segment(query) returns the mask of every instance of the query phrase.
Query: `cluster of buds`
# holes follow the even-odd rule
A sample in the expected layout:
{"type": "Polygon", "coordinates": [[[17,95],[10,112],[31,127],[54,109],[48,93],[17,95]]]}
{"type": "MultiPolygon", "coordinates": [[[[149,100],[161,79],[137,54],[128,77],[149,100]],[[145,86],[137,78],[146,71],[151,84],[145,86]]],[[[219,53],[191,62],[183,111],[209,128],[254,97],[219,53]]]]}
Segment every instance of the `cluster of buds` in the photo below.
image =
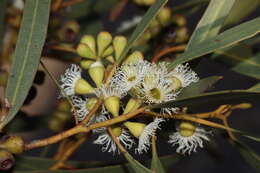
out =
{"type": "MultiPolygon", "coordinates": [[[[111,69],[111,64],[117,61],[126,45],[127,39],[122,36],[115,36],[114,38],[107,32],[102,32],[98,34],[97,39],[90,35],[84,35],[77,47],[77,52],[82,58],[80,65],[72,64],[61,78],[61,86],[66,95],[70,97],[76,109],[78,121],[82,121],[99,100],[97,99],[102,99],[102,105],[91,118],[86,125],[104,121],[118,116],[136,111],[139,107],[167,102],[174,100],[183,89],[192,83],[198,81],[197,74],[189,68],[188,64],[176,66],[173,70],[168,70],[168,62],[161,62],[157,64],[146,61],[141,52],[136,51],[129,54],[125,59],[121,66],[118,66],[113,75],[107,82],[104,78],[105,73],[111,69]]],[[[140,154],[147,151],[150,147],[151,141],[151,137],[155,134],[157,129],[160,129],[160,124],[166,120],[162,118],[156,118],[151,121],[146,121],[142,117],[138,117],[133,120],[131,119],[121,123],[110,127],[113,134],[126,149],[130,149],[134,146],[136,141],[139,141],[135,151],[140,154]]],[[[188,152],[195,151],[198,146],[202,147],[201,138],[206,139],[206,134],[201,134],[202,130],[195,125],[187,122],[183,122],[174,134],[170,136],[169,144],[179,144],[179,148],[177,151],[184,153],[188,152]],[[180,142],[191,137],[193,141],[191,146],[189,142],[180,142]],[[187,125],[193,128],[186,129],[187,125]]],[[[114,152],[118,151],[116,144],[113,140],[105,127],[92,130],[98,137],[93,143],[102,145],[102,151],[114,152]]],[[[178,112],[178,108],[162,108],[160,113],[165,114],[174,114],[178,112]]]]}
{"type": "Polygon", "coordinates": [[[171,9],[168,7],[163,7],[158,13],[156,17],[153,19],[148,27],[145,31],[144,33],[135,43],[136,46],[145,44],[146,43],[152,38],[159,34],[160,33],[162,29],[170,24],[171,24],[172,20],[172,16],[171,9]]]}
{"type": "Polygon", "coordinates": [[[15,162],[15,158],[14,158],[13,154],[21,154],[24,150],[24,142],[22,138],[18,136],[4,136],[0,141],[0,170],[8,170],[13,166],[15,162]]]}
{"type": "Polygon", "coordinates": [[[49,129],[53,130],[51,131],[59,132],[63,130],[69,125],[71,120],[72,120],[71,115],[71,107],[67,100],[66,99],[62,99],[58,104],[58,105],[56,109],[53,113],[51,118],[48,123],[49,129]]]}

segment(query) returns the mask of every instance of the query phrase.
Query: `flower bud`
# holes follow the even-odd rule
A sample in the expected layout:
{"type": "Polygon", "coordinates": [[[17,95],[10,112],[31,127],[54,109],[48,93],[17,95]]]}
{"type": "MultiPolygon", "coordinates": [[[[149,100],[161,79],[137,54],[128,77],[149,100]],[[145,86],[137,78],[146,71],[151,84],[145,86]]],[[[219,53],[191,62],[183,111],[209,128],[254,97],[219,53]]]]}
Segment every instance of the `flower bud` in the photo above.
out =
{"type": "Polygon", "coordinates": [[[177,24],[177,25],[181,27],[186,25],[187,23],[187,22],[184,16],[182,15],[174,15],[172,18],[173,22],[177,24]]]}
{"type": "Polygon", "coordinates": [[[128,64],[136,62],[139,60],[143,60],[144,59],[143,54],[139,51],[135,51],[129,55],[123,63],[124,64],[128,64]]]}
{"type": "Polygon", "coordinates": [[[131,98],[128,102],[124,111],[123,114],[126,114],[130,112],[134,111],[140,107],[141,103],[142,103],[140,99],[131,98]]]}
{"type": "Polygon", "coordinates": [[[53,114],[53,116],[64,122],[65,122],[71,118],[69,116],[68,113],[60,111],[55,111],[53,114]]]}
{"type": "Polygon", "coordinates": [[[103,65],[100,61],[96,61],[95,63],[91,64],[88,70],[89,74],[91,78],[95,83],[97,87],[100,87],[102,84],[104,76],[105,69],[103,65]]]}
{"type": "Polygon", "coordinates": [[[196,127],[196,126],[189,122],[181,122],[180,126],[179,127],[180,134],[185,137],[189,137],[193,135],[195,133],[196,127]]]}
{"type": "Polygon", "coordinates": [[[120,102],[120,98],[115,96],[111,96],[107,98],[104,101],[105,106],[106,108],[114,117],[119,116],[120,102]]]}
{"type": "Polygon", "coordinates": [[[125,122],[124,124],[128,129],[133,136],[137,138],[139,138],[146,126],[146,124],[134,122],[127,122],[129,121],[125,122]]]}
{"type": "Polygon", "coordinates": [[[80,62],[80,66],[84,69],[88,69],[90,65],[94,63],[94,61],[90,60],[81,60],[80,62]]]}
{"type": "Polygon", "coordinates": [[[74,40],[75,40],[76,36],[79,31],[80,27],[78,23],[77,22],[72,20],[73,21],[70,21],[66,22],[58,32],[58,36],[60,40],[64,41],[71,42],[74,40]]]}
{"type": "Polygon", "coordinates": [[[157,18],[162,26],[167,26],[171,21],[171,9],[167,7],[163,7],[165,8],[162,8],[159,12],[157,16],[157,18]]]}
{"type": "Polygon", "coordinates": [[[122,128],[121,127],[113,126],[115,127],[111,127],[111,128],[113,135],[117,136],[116,137],[120,136],[122,132],[122,128]]]}
{"type": "Polygon", "coordinates": [[[86,108],[90,110],[94,107],[98,100],[96,99],[98,98],[89,98],[86,104],[86,108]]]}
{"type": "Polygon", "coordinates": [[[5,138],[1,140],[0,144],[0,148],[2,148],[14,154],[21,154],[24,150],[24,143],[23,139],[19,136],[9,136],[5,137],[5,138]]]}
{"type": "Polygon", "coordinates": [[[5,150],[0,150],[0,170],[4,171],[8,170],[14,165],[15,161],[15,160],[12,154],[9,152],[5,150]]]}
{"type": "Polygon", "coordinates": [[[147,6],[150,6],[155,3],[156,0],[143,0],[143,4],[147,6]]]}
{"type": "Polygon", "coordinates": [[[81,38],[80,43],[82,43],[88,45],[88,46],[96,56],[96,42],[93,36],[91,35],[85,35],[81,38]]]}
{"type": "Polygon", "coordinates": [[[106,48],[107,49],[103,52],[102,57],[106,57],[110,55],[114,52],[113,46],[108,46],[110,47],[106,48]]]}
{"type": "Polygon", "coordinates": [[[188,29],[185,27],[181,27],[177,29],[176,32],[176,38],[175,42],[178,43],[185,42],[188,38],[189,37],[188,34],[188,29]]]}
{"type": "Polygon", "coordinates": [[[78,94],[87,94],[94,93],[94,89],[87,81],[83,79],[80,79],[76,82],[75,87],[75,93],[78,94]]]}
{"type": "Polygon", "coordinates": [[[69,102],[65,99],[64,99],[62,100],[58,103],[57,111],[58,110],[59,111],[66,112],[70,112],[71,107],[70,106],[69,102]]]}
{"type": "Polygon", "coordinates": [[[109,56],[105,58],[107,60],[112,63],[114,63],[115,62],[113,56],[109,56]]]}
{"type": "Polygon", "coordinates": [[[97,37],[98,54],[100,57],[104,52],[105,50],[109,45],[112,41],[112,37],[110,33],[106,32],[100,32],[97,37]]]}
{"type": "Polygon", "coordinates": [[[96,59],[96,55],[95,54],[90,48],[87,44],[81,43],[79,43],[76,49],[78,55],[80,55],[80,56],[85,58],[96,59]]]}
{"type": "Polygon", "coordinates": [[[115,52],[115,59],[118,60],[118,58],[119,58],[127,43],[127,39],[123,36],[116,36],[113,40],[113,45],[115,52]]]}
{"type": "Polygon", "coordinates": [[[56,117],[54,117],[48,121],[48,125],[49,129],[50,129],[55,132],[59,132],[63,130],[64,130],[65,124],[65,122],[56,117]]]}

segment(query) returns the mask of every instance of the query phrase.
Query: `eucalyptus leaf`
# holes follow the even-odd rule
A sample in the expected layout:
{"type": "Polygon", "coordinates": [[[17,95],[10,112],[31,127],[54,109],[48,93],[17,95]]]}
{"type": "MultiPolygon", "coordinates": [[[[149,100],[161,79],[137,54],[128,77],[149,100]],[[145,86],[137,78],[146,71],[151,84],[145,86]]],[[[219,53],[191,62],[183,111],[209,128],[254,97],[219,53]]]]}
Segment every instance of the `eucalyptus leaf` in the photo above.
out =
{"type": "Polygon", "coordinates": [[[230,139],[230,143],[236,148],[237,148],[241,155],[247,163],[259,173],[260,173],[260,156],[248,146],[247,145],[242,143],[243,142],[236,141],[238,140],[232,141],[230,139]]]}
{"type": "Polygon", "coordinates": [[[179,95],[178,94],[178,99],[181,99],[187,97],[193,96],[193,97],[202,93],[208,89],[217,82],[221,79],[222,79],[222,76],[212,76],[210,77],[204,78],[199,80],[198,82],[194,83],[193,83],[189,86],[183,89],[179,95]]]}
{"type": "Polygon", "coordinates": [[[162,7],[166,4],[168,0],[157,0],[149,9],[144,16],[141,21],[137,26],[135,30],[133,32],[129,39],[127,44],[120,56],[118,60],[118,63],[121,63],[126,56],[128,52],[131,48],[133,44],[142,34],[149,25],[149,24],[154,17],[155,17],[162,7]]]}
{"type": "Polygon", "coordinates": [[[125,152],[124,155],[125,157],[128,161],[132,169],[137,173],[152,173],[152,171],[145,167],[139,162],[134,159],[128,152],[125,152]]]}
{"type": "Polygon", "coordinates": [[[153,108],[177,107],[193,107],[204,106],[202,107],[211,106],[216,106],[226,104],[231,104],[235,103],[248,102],[254,100],[259,100],[260,98],[260,92],[245,90],[223,90],[225,91],[220,91],[214,92],[204,93],[200,95],[187,97],[164,103],[158,104],[151,106],[153,108]]]}
{"type": "Polygon", "coordinates": [[[260,32],[260,17],[254,19],[227,30],[223,32],[214,38],[203,42],[195,47],[186,51],[182,54],[178,56],[176,60],[172,62],[169,68],[173,69],[176,65],[184,63],[195,59],[212,52],[235,44],[241,41],[249,38],[254,36],[255,35],[260,32]]]}
{"type": "MultiPolygon", "coordinates": [[[[165,173],[165,171],[161,162],[158,157],[157,150],[156,151],[156,146],[153,146],[152,155],[151,168],[152,172],[159,173],[165,173]]],[[[152,143],[152,145],[155,145],[155,143],[152,143]]]]}
{"type": "Polygon", "coordinates": [[[22,105],[26,97],[31,86],[38,67],[41,54],[43,46],[45,41],[47,30],[49,16],[50,10],[50,6],[51,0],[26,0],[25,7],[23,17],[17,43],[14,54],[13,61],[9,78],[6,92],[6,96],[11,106],[9,113],[0,125],[0,130],[13,119],[18,111],[22,105]]]}
{"type": "Polygon", "coordinates": [[[205,12],[199,22],[197,26],[190,39],[186,48],[187,51],[195,47],[202,42],[209,39],[213,38],[217,35],[221,28],[232,7],[235,2],[235,0],[221,0],[223,1],[215,0],[211,0],[205,12]]]}
{"type": "Polygon", "coordinates": [[[229,14],[224,24],[226,26],[230,25],[235,24],[240,21],[244,18],[251,14],[253,12],[259,7],[260,3],[260,1],[258,0],[236,0],[236,1],[229,14]]]}
{"type": "Polygon", "coordinates": [[[258,83],[247,90],[252,91],[260,92],[260,83],[258,83]]]}

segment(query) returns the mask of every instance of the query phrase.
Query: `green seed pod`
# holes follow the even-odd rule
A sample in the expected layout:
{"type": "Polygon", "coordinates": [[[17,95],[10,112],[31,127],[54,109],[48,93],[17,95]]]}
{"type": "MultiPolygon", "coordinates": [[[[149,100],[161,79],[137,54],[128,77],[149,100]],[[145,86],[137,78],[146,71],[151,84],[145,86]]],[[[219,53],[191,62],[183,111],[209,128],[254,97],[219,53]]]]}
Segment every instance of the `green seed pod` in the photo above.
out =
{"type": "Polygon", "coordinates": [[[126,37],[122,36],[116,36],[113,40],[113,45],[115,52],[115,58],[117,61],[120,56],[127,43],[127,41],[126,37]]]}
{"type": "Polygon", "coordinates": [[[24,150],[24,143],[23,139],[19,136],[6,136],[8,137],[3,137],[5,138],[1,140],[0,144],[0,148],[2,148],[9,151],[10,152],[14,154],[21,154],[24,150]]]}
{"type": "Polygon", "coordinates": [[[124,124],[128,129],[133,136],[137,138],[139,138],[143,131],[146,126],[146,124],[135,122],[125,122],[124,124]]]}
{"type": "Polygon", "coordinates": [[[112,41],[112,37],[110,33],[106,32],[100,32],[97,37],[97,42],[98,52],[98,56],[101,56],[104,52],[105,50],[109,45],[112,41]]]}
{"type": "Polygon", "coordinates": [[[109,97],[104,100],[104,104],[107,109],[114,117],[119,116],[120,102],[120,98],[115,96],[111,96],[109,97]]]}
{"type": "Polygon", "coordinates": [[[80,94],[87,94],[94,93],[94,89],[87,81],[83,79],[80,79],[76,82],[75,87],[75,93],[80,94]]]}
{"type": "Polygon", "coordinates": [[[0,170],[4,171],[9,170],[12,166],[13,168],[13,166],[15,162],[14,156],[9,152],[5,150],[2,150],[1,148],[0,153],[0,170]]]}

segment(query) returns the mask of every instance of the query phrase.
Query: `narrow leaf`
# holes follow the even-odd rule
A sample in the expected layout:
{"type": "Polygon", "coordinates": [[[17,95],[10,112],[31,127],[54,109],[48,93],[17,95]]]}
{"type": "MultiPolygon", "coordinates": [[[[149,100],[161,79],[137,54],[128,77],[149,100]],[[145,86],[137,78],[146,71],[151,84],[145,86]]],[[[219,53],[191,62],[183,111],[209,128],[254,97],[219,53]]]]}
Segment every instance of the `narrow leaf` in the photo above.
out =
{"type": "Polygon", "coordinates": [[[217,82],[221,79],[222,79],[222,76],[210,76],[212,77],[203,78],[205,79],[200,79],[198,82],[194,83],[193,83],[189,86],[185,88],[181,91],[180,95],[178,95],[178,99],[181,99],[187,97],[193,96],[193,97],[198,95],[202,93],[208,89],[217,82]]]}
{"type": "Polygon", "coordinates": [[[137,173],[152,173],[152,171],[143,166],[143,165],[134,159],[130,154],[126,152],[127,153],[124,153],[125,158],[127,159],[132,169],[137,173]]]}
{"type": "Polygon", "coordinates": [[[213,38],[217,35],[221,28],[232,7],[235,2],[235,0],[221,0],[223,1],[215,0],[211,0],[206,10],[198,24],[190,39],[186,48],[186,50],[192,49],[193,48],[197,45],[206,40],[213,38]]]}
{"type": "Polygon", "coordinates": [[[260,173],[260,156],[256,153],[248,146],[247,145],[242,143],[243,142],[235,141],[230,141],[231,144],[236,148],[237,148],[241,155],[247,163],[259,173],[260,173]]]}
{"type": "Polygon", "coordinates": [[[250,91],[260,92],[260,83],[257,83],[257,84],[248,89],[250,91]]]}
{"type": "Polygon", "coordinates": [[[246,0],[242,1],[240,0],[236,0],[236,1],[231,10],[224,24],[225,26],[235,24],[240,21],[244,18],[251,14],[253,12],[259,7],[260,3],[260,1],[258,0],[246,0]]]}
{"type": "Polygon", "coordinates": [[[1,130],[7,123],[13,119],[23,103],[33,82],[33,79],[37,70],[40,58],[46,35],[50,10],[50,6],[51,0],[27,0],[25,6],[21,27],[18,38],[17,44],[15,50],[13,62],[7,86],[6,96],[8,100],[11,105],[11,109],[7,116],[4,120],[0,125],[1,130]]]}
{"type": "Polygon", "coordinates": [[[239,25],[223,32],[214,38],[203,42],[195,47],[191,49],[190,49],[179,56],[178,56],[176,60],[171,63],[170,67],[171,69],[175,67],[176,65],[184,63],[192,60],[217,50],[223,48],[227,47],[246,39],[252,37],[258,33],[260,32],[260,17],[259,17],[252,20],[239,25]]]}
{"type": "Polygon", "coordinates": [[[154,108],[173,107],[191,107],[204,106],[202,107],[209,106],[215,106],[225,104],[229,104],[245,102],[254,100],[259,99],[260,99],[260,92],[251,91],[245,90],[225,90],[223,91],[211,92],[202,94],[197,96],[192,96],[171,101],[168,102],[155,105],[151,106],[154,108]]]}
{"type": "Polygon", "coordinates": [[[157,0],[149,9],[142,19],[141,21],[137,26],[130,38],[126,46],[123,51],[118,60],[118,63],[122,62],[125,57],[135,41],[139,38],[148,26],[151,21],[157,14],[161,8],[165,5],[168,0],[157,0]]]}
{"type": "Polygon", "coordinates": [[[156,173],[165,173],[163,166],[161,162],[158,157],[156,147],[156,142],[154,142],[156,141],[152,142],[152,159],[151,166],[151,170],[156,173]]]}

